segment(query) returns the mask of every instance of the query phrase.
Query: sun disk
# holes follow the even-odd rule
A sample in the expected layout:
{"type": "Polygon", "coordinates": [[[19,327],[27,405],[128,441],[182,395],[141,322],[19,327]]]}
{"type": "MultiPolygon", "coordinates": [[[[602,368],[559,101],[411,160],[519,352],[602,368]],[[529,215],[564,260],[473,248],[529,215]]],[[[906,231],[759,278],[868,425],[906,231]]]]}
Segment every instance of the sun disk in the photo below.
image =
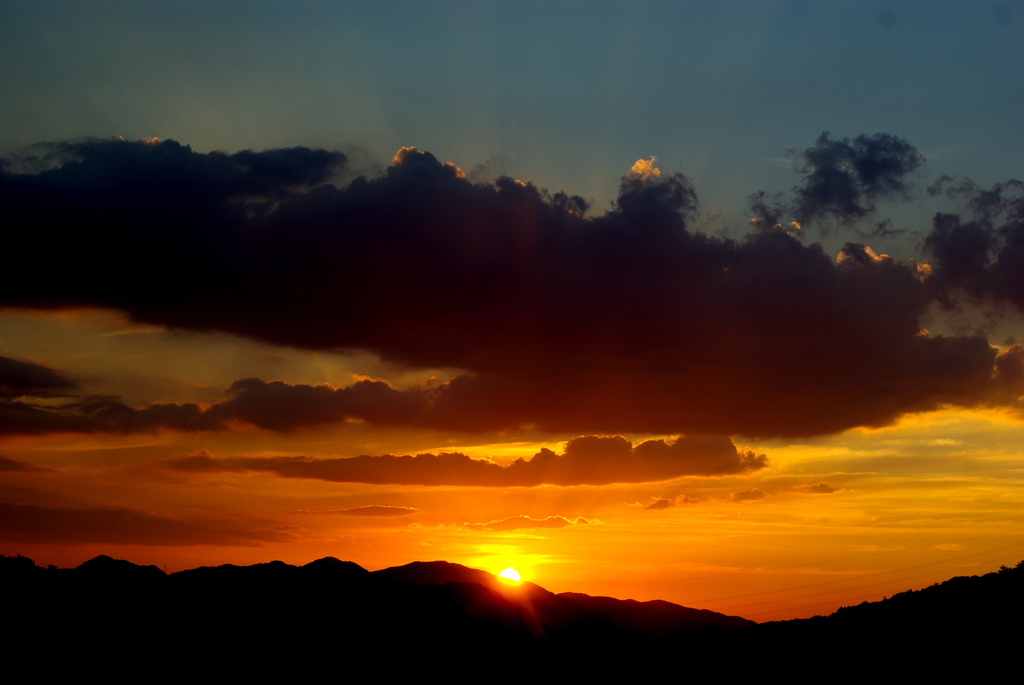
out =
{"type": "Polygon", "coordinates": [[[503,570],[498,574],[500,578],[517,583],[521,581],[520,573],[513,568],[509,567],[503,570]]]}

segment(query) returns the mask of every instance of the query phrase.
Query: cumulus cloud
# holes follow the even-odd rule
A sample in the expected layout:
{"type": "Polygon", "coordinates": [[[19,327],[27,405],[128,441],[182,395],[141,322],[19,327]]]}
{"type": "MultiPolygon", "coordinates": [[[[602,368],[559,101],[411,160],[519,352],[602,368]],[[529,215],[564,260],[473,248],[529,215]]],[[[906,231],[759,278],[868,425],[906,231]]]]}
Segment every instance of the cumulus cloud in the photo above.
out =
{"type": "Polygon", "coordinates": [[[860,135],[853,139],[833,139],[826,131],[819,138],[814,146],[801,152],[798,158],[800,170],[806,173],[803,184],[796,189],[796,217],[803,222],[820,217],[829,217],[844,221],[862,218],[874,211],[874,200],[881,198],[905,198],[912,187],[906,178],[926,160],[913,145],[899,137],[884,133],[860,135]]]}
{"type": "Polygon", "coordinates": [[[512,487],[547,484],[567,486],[658,481],[683,476],[719,476],[752,472],[767,466],[767,457],[736,446],[730,439],[717,436],[685,436],[670,444],[661,440],[645,441],[634,447],[624,437],[584,436],[569,441],[561,456],[545,447],[529,460],[521,458],[505,467],[484,459],[475,459],[459,453],[420,454],[415,456],[365,455],[350,458],[314,459],[302,457],[238,458],[214,458],[205,452],[172,458],[162,463],[172,470],[197,473],[234,472],[261,472],[286,477],[381,484],[445,485],[512,487]]]}
{"type": "Polygon", "coordinates": [[[654,166],[656,158],[652,156],[650,160],[638,159],[631,168],[631,172],[642,179],[651,178],[658,178],[661,174],[661,170],[654,166]]]}
{"type": "MultiPolygon", "coordinates": [[[[801,184],[793,188],[790,201],[779,195],[768,195],[762,191],[751,196],[750,205],[759,221],[768,226],[776,225],[783,215],[792,215],[800,224],[828,220],[847,223],[863,219],[874,212],[876,200],[884,198],[906,199],[910,194],[911,184],[908,178],[925,160],[915,147],[904,139],[884,133],[836,139],[824,131],[813,146],[794,154],[795,167],[804,175],[801,184]]],[[[875,227],[881,231],[890,230],[883,222],[875,227]]]]}
{"type": "Polygon", "coordinates": [[[165,429],[184,431],[223,430],[227,427],[195,404],[160,403],[137,409],[127,406],[116,398],[96,396],[89,396],[54,405],[0,400],[0,434],[35,435],[53,433],[93,433],[97,432],[124,433],[165,429]]]}
{"type": "Polygon", "coordinates": [[[925,239],[924,248],[931,261],[933,272],[929,285],[943,303],[950,305],[949,291],[964,293],[976,299],[988,299],[1010,303],[1019,311],[1024,311],[1024,183],[1014,179],[987,189],[979,187],[971,179],[941,176],[928,188],[930,195],[944,194],[964,203],[965,219],[962,214],[938,213],[933,219],[931,231],[925,239]]]}
{"type": "Polygon", "coordinates": [[[334,423],[354,418],[381,425],[422,423],[428,400],[427,394],[418,389],[401,393],[382,381],[359,381],[348,387],[336,388],[327,383],[315,386],[291,385],[281,382],[266,382],[256,378],[238,380],[227,390],[232,399],[213,405],[206,413],[214,420],[238,420],[272,430],[289,430],[302,427],[334,423]]]}
{"type": "MultiPolygon", "coordinates": [[[[7,431],[176,429],[214,431],[237,419],[275,431],[354,419],[381,424],[499,432],[525,427],[569,433],[690,433],[803,436],[888,424],[904,413],[1005,401],[994,377],[996,351],[981,337],[918,336],[921,320],[937,296],[917,264],[872,258],[866,245],[849,245],[840,261],[782,231],[756,231],[736,242],[693,231],[698,197],[683,174],[627,172],[612,210],[590,218],[584,201],[503,177],[489,185],[472,183],[459,169],[415,148],[403,148],[380,179],[358,178],[341,188],[324,183],[346,162],[341,153],[304,149],[202,155],[174,142],[87,141],[54,145],[48,167],[35,173],[8,164],[0,177],[6,249],[41,260],[17,260],[0,272],[0,306],[60,307],[90,305],[118,308],[136,320],[193,330],[218,330],[280,344],[317,349],[363,349],[405,366],[465,370],[436,389],[399,391],[382,384],[299,386],[247,378],[233,385],[226,400],[209,407],[169,404],[127,409],[115,398],[81,398],[58,409],[7,397],[0,421],[7,431]]],[[[908,143],[886,133],[839,140],[826,134],[797,157],[806,179],[794,190],[797,221],[866,216],[879,198],[905,195],[921,157],[908,143]]],[[[1024,270],[1011,270],[1018,239],[1006,234],[991,265],[1004,292],[1014,292],[1024,270]]],[[[939,273],[952,273],[949,259],[939,261],[939,273]]]]}

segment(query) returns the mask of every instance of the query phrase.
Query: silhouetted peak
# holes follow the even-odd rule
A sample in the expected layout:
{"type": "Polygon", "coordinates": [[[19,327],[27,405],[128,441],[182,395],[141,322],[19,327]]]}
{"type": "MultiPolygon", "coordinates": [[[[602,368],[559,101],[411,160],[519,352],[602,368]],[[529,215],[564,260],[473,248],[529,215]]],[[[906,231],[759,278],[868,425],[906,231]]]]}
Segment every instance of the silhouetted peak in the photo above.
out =
{"type": "Polygon", "coordinates": [[[374,575],[401,582],[423,585],[428,584],[443,584],[451,582],[472,583],[488,586],[494,585],[497,580],[493,574],[480,570],[445,561],[435,561],[425,562],[419,561],[400,566],[374,571],[374,575]]]}
{"type": "Polygon", "coordinates": [[[254,564],[246,566],[235,567],[231,573],[236,577],[245,579],[250,582],[268,583],[273,582],[287,582],[295,578],[299,568],[279,560],[254,564]]]}
{"type": "Polygon", "coordinates": [[[100,578],[105,580],[124,579],[145,579],[167,575],[155,565],[140,566],[126,560],[114,559],[106,555],[100,555],[81,564],[74,569],[75,574],[79,576],[88,576],[100,578]]]}
{"type": "Polygon", "coordinates": [[[354,562],[340,560],[334,557],[325,557],[306,564],[300,568],[307,573],[313,573],[319,576],[328,576],[343,579],[362,577],[367,576],[370,572],[354,562]]]}

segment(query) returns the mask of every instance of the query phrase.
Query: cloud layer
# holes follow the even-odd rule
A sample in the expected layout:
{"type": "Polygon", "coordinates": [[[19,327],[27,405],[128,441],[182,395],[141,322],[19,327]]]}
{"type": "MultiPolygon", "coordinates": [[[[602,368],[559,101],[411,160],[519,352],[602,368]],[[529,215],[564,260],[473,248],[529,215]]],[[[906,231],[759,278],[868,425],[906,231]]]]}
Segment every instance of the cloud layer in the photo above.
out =
{"type": "Polygon", "coordinates": [[[289,532],[280,530],[252,530],[231,522],[211,521],[197,522],[121,508],[64,508],[5,503],[0,502],[0,539],[23,543],[93,543],[165,546],[215,545],[222,546],[259,546],[269,543],[290,541],[293,537],[289,532]]]}
{"type": "Polygon", "coordinates": [[[520,459],[505,467],[484,459],[474,459],[459,453],[422,454],[414,456],[383,455],[319,460],[303,457],[239,458],[216,459],[205,453],[176,457],[163,463],[169,469],[191,473],[252,472],[270,473],[282,477],[318,479],[327,481],[384,484],[480,486],[510,487],[548,484],[565,486],[656,481],[689,475],[714,476],[748,473],[768,466],[765,455],[739,448],[729,439],[719,436],[683,436],[671,444],[661,440],[645,441],[634,447],[624,437],[584,436],[569,441],[561,456],[545,448],[528,460],[520,459]]]}
{"type": "MultiPolygon", "coordinates": [[[[322,184],[346,164],[342,154],[308,148],[204,155],[173,142],[84,141],[38,148],[36,160],[7,161],[0,183],[5,240],[14,253],[36,255],[0,272],[0,305],[26,307],[104,306],[121,309],[137,320],[195,330],[220,330],[280,344],[319,349],[358,348],[411,367],[465,369],[465,373],[435,388],[398,391],[382,383],[357,383],[342,389],[242,379],[213,407],[167,404],[129,409],[113,398],[81,398],[58,409],[23,398],[69,391],[56,377],[24,379],[5,386],[0,422],[10,432],[65,430],[219,429],[232,419],[279,431],[353,418],[384,425],[404,424],[473,431],[506,431],[524,427],[576,433],[702,433],[797,437],[886,424],[907,412],[1015,401],[1022,391],[1021,352],[998,353],[984,338],[919,335],[923,315],[952,288],[993,295],[1024,307],[1019,219],[1013,208],[977,228],[940,217],[925,245],[936,259],[936,271],[877,255],[864,245],[848,244],[838,260],[780,230],[758,230],[736,242],[692,231],[698,198],[690,182],[680,174],[653,174],[651,163],[624,176],[614,209],[591,218],[585,201],[503,177],[489,185],[471,183],[458,168],[412,148],[402,149],[382,178],[355,180],[343,188],[322,184]]],[[[909,143],[887,133],[839,140],[825,134],[799,157],[807,176],[788,202],[798,219],[860,219],[873,211],[876,198],[904,196],[922,157],[909,143]]]]}

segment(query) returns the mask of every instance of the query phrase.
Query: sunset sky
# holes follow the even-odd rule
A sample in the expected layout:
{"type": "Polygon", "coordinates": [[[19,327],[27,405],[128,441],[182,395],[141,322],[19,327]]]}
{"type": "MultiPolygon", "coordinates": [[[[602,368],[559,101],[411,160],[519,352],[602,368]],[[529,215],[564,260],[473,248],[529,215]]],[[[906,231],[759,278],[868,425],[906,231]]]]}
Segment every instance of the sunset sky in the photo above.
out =
{"type": "Polygon", "coordinates": [[[549,590],[671,601],[763,621],[808,616],[1024,559],[1024,187],[1024,81],[1024,2],[0,2],[0,255],[0,553],[70,567],[101,553],[174,571],[204,565],[339,558],[373,569],[436,558],[497,572],[509,566],[549,590]]]}

